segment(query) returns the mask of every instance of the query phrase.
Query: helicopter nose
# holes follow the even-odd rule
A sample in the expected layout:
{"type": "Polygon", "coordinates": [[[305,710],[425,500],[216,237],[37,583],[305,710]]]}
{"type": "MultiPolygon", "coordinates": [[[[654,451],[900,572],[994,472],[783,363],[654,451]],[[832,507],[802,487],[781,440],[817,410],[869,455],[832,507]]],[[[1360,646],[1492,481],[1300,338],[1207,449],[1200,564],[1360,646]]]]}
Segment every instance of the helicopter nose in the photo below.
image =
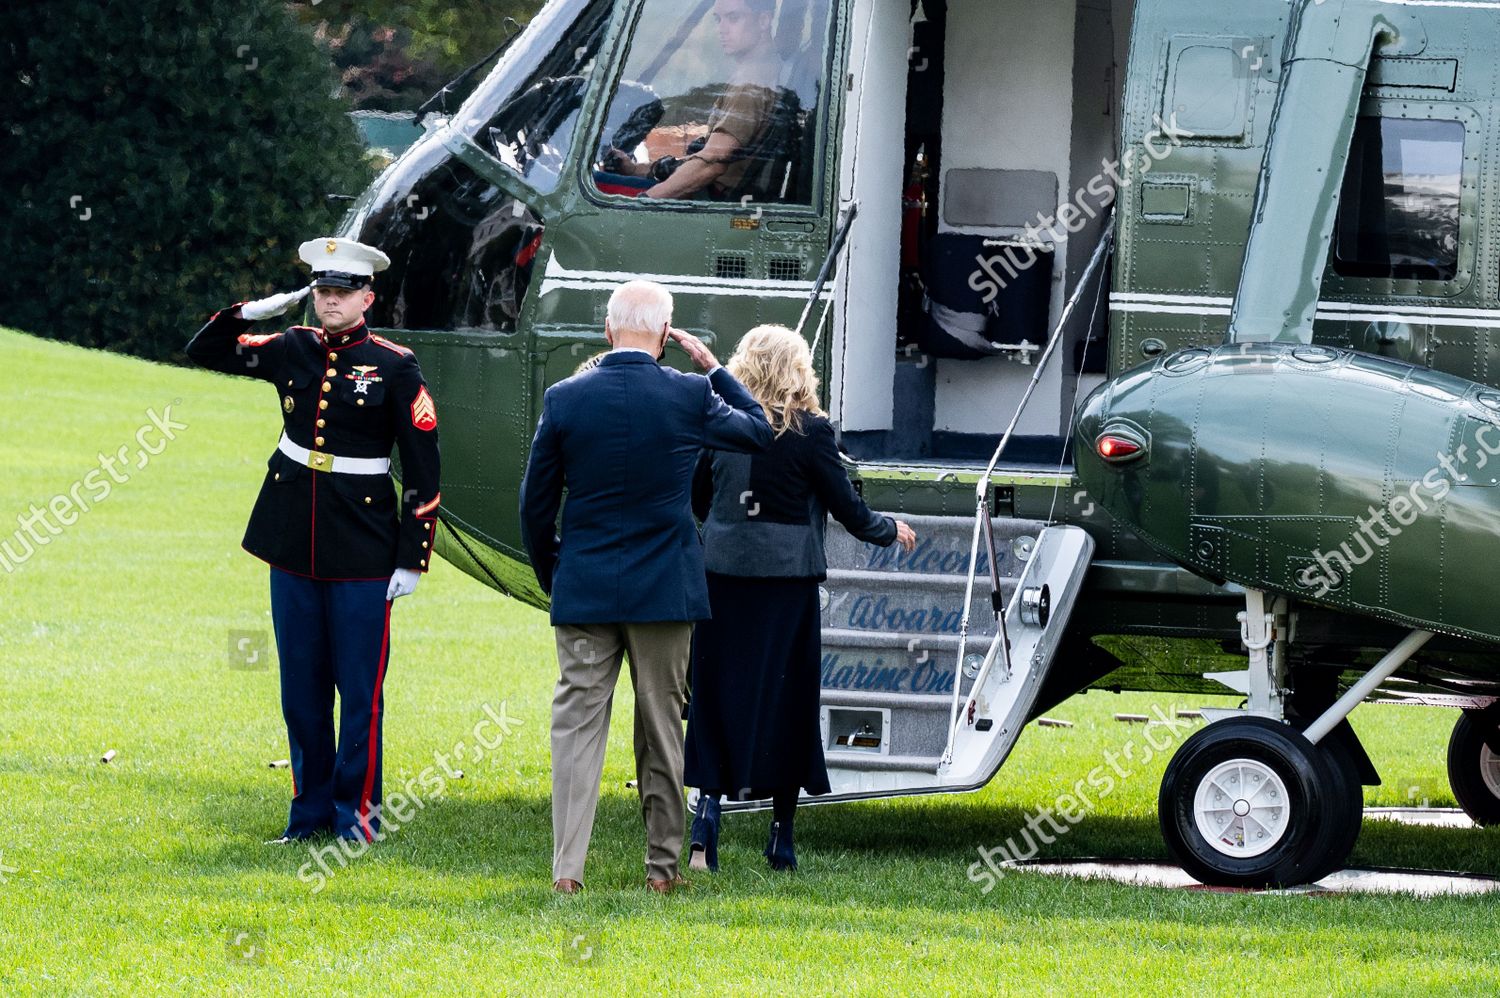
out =
{"type": "Polygon", "coordinates": [[[1111,470],[1123,470],[1124,466],[1142,463],[1150,456],[1150,437],[1142,422],[1122,414],[1120,406],[1114,405],[1111,384],[1107,383],[1095,389],[1080,405],[1075,423],[1075,463],[1081,467],[1087,465],[1097,474],[1111,470]]]}

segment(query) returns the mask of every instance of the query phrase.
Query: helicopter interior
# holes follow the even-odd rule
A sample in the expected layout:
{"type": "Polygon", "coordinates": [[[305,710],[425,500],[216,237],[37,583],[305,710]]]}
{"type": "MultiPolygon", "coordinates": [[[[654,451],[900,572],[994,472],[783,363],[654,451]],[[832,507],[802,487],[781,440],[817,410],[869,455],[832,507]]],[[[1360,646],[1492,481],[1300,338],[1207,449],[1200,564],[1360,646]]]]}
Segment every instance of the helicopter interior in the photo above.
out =
{"type": "Polygon", "coordinates": [[[863,461],[932,464],[984,462],[993,452],[1071,295],[1080,300],[1003,457],[1006,465],[1062,464],[1074,401],[1102,379],[1106,361],[1108,267],[1096,267],[1080,291],[1089,260],[1106,232],[1115,184],[1101,168],[1117,151],[1121,95],[1116,84],[1128,41],[1132,0],[880,0],[871,21],[854,27],[870,34],[854,84],[861,103],[845,117],[846,186],[860,202],[839,304],[832,390],[847,452],[863,461]]]}

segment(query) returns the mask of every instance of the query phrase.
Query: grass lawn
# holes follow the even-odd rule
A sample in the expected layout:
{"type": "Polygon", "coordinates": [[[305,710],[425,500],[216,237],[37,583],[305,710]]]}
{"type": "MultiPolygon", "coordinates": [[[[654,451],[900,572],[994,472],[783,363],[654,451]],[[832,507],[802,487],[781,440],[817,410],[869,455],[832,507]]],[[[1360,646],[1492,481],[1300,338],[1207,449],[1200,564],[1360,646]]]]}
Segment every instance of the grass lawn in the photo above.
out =
{"type": "MultiPolygon", "coordinates": [[[[1080,696],[1052,712],[1076,727],[1029,730],[995,782],[978,794],[806,809],[797,822],[800,874],[771,876],[760,857],[767,818],[757,814],[726,817],[722,873],[668,899],[643,890],[643,834],[633,791],[629,684],[620,688],[585,894],[565,899],[550,894],[548,707],[555,667],[547,619],[439,563],[413,596],[397,603],[386,699],[386,790],[447,754],[463,772],[384,843],[329,876],[311,876],[307,850],[262,845],[282,830],[291,778],[267,763],[287,756],[273,655],[268,643],[267,568],[238,548],[242,529],[280,423],[270,388],[254,382],[150,364],[0,331],[0,354],[14,389],[0,413],[0,539],[15,543],[16,517],[66,492],[122,445],[132,458],[124,481],[0,582],[0,994],[219,994],[762,993],[795,989],[838,994],[1033,992],[1328,994],[1500,991],[1500,900],[1261,896],[1140,889],[1011,873],[986,894],[966,873],[980,850],[1015,836],[1027,812],[1050,802],[1144,730],[1112,721],[1113,711],[1201,705],[1152,694],[1080,696]],[[138,468],[136,433],[170,405],[176,439],[138,468]],[[488,707],[517,721],[497,747],[478,756],[473,735],[488,707]]],[[[1442,766],[1452,711],[1366,705],[1353,718],[1385,779],[1369,803],[1453,805],[1442,766]]],[[[1138,769],[1042,856],[1165,856],[1154,813],[1163,755],[1138,769]]],[[[1500,832],[1366,824],[1354,863],[1500,872],[1500,832]]]]}

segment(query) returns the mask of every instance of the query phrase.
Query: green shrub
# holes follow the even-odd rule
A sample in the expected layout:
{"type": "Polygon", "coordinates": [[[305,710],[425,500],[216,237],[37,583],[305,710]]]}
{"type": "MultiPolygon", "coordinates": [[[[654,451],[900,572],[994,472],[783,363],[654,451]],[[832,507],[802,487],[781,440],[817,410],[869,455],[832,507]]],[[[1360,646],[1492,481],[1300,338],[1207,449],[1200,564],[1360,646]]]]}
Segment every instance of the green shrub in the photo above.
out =
{"type": "Polygon", "coordinates": [[[298,243],[333,230],[348,202],[327,202],[325,193],[357,194],[371,179],[356,132],[336,91],[333,69],[307,29],[298,25],[280,0],[9,0],[0,22],[11,21],[0,40],[0,322],[42,335],[159,359],[171,359],[208,314],[228,303],[298,286],[307,279],[295,256],[298,243]]]}

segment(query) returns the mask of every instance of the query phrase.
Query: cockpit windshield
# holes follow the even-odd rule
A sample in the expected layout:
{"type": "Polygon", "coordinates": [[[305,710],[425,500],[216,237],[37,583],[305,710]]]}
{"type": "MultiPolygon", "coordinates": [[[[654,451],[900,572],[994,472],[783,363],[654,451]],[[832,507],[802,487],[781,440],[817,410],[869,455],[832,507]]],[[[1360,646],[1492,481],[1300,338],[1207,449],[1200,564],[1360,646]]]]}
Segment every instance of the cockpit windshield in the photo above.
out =
{"type": "Polygon", "coordinates": [[[825,86],[828,5],[826,0],[647,0],[633,29],[623,71],[610,101],[594,165],[594,183],[601,192],[636,197],[718,201],[809,204],[817,149],[817,121],[825,86]]]}
{"type": "Polygon", "coordinates": [[[608,25],[612,4],[605,1],[559,0],[544,7],[508,55],[454,116],[459,128],[487,152],[543,194],[555,189],[572,142],[588,81],[596,68],[598,51],[608,25]]]}

